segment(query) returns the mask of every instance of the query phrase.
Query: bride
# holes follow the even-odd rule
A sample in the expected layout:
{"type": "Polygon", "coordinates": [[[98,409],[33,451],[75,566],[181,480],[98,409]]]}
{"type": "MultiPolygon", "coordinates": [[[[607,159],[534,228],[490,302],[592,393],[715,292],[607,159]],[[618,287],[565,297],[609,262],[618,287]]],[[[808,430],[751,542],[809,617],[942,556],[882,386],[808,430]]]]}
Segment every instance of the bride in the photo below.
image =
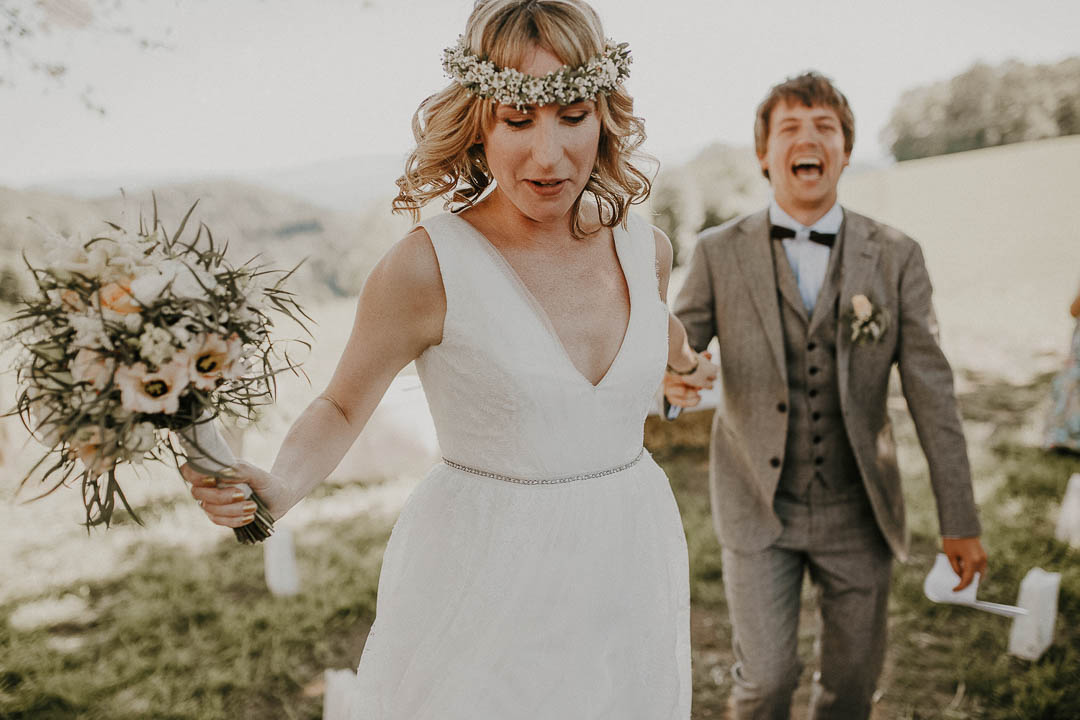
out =
{"type": "MultiPolygon", "coordinates": [[[[689,718],[691,689],[687,549],[680,516],[666,477],[642,446],[644,420],[666,367],[696,386],[710,387],[717,367],[689,350],[682,327],[665,306],[673,250],[665,235],[627,211],[648,196],[649,181],[630,161],[644,134],[622,82],[628,74],[627,46],[606,43],[596,12],[582,0],[479,0],[460,40],[443,55],[451,85],[422,102],[413,124],[416,141],[393,206],[413,214],[433,198],[444,197],[456,210],[423,221],[389,251],[368,277],[359,299],[354,328],[331,382],[292,426],[269,473],[245,462],[231,468],[228,482],[247,482],[279,518],[336,467],[400,369],[415,360],[445,456],[410,495],[388,541],[379,580],[377,614],[359,662],[352,717],[366,719],[640,718],[654,720],[689,718]]],[[[251,510],[231,489],[184,466],[181,471],[212,521],[231,528],[248,522],[251,510]]]]}

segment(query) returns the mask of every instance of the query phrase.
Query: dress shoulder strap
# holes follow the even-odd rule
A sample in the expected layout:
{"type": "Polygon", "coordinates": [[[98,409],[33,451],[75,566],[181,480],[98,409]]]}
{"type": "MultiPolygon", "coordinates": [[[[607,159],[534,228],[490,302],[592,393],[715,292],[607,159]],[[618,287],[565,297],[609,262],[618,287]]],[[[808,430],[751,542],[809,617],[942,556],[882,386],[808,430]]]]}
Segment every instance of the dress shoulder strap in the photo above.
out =
{"type": "Polygon", "coordinates": [[[659,282],[656,251],[656,243],[652,225],[639,215],[628,212],[626,227],[615,227],[614,232],[624,234],[622,241],[628,260],[624,267],[628,283],[633,282],[643,289],[647,289],[659,298],[659,282]]]}
{"type": "Polygon", "coordinates": [[[458,335],[466,320],[465,313],[478,299],[474,296],[485,285],[484,278],[476,276],[482,273],[485,266],[478,256],[483,250],[477,243],[477,237],[469,229],[465,222],[447,211],[421,221],[418,225],[426,230],[437,257],[446,299],[446,313],[444,321],[444,341],[458,335]]]}
{"type": "Polygon", "coordinates": [[[420,221],[418,226],[427,231],[438,262],[438,271],[442,276],[446,300],[446,315],[443,324],[443,340],[461,338],[463,331],[467,332],[471,324],[470,315],[474,315],[478,305],[490,303],[492,290],[490,248],[485,246],[488,242],[470,226],[469,222],[451,213],[442,213],[420,221]]]}

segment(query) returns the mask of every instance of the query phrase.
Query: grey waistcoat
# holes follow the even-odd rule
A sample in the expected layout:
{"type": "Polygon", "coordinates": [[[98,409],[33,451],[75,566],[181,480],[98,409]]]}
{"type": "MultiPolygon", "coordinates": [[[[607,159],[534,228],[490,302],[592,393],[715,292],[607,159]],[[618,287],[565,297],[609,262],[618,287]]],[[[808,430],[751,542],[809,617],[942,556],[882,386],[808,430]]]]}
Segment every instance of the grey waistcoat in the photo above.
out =
{"type": "Polygon", "coordinates": [[[837,299],[840,277],[841,237],[832,252],[825,282],[818,296],[812,315],[808,317],[800,295],[795,277],[780,240],[772,240],[784,342],[789,394],[787,411],[789,415],[785,454],[777,491],[777,497],[808,502],[812,484],[815,501],[839,501],[861,496],[865,493],[857,464],[844,426],[840,404],[836,357],[837,299]]]}

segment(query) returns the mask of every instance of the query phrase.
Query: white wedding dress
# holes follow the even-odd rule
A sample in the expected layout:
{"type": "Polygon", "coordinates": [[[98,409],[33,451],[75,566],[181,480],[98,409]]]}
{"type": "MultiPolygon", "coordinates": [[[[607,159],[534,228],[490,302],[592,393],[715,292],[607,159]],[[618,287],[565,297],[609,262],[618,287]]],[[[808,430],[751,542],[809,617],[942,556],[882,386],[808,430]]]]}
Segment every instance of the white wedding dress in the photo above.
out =
{"type": "Polygon", "coordinates": [[[437,253],[447,298],[442,342],[416,360],[446,462],[435,467],[409,496],[386,546],[378,589],[377,615],[363,651],[349,703],[353,720],[687,720],[690,716],[689,581],[685,535],[668,479],[642,446],[644,420],[662,376],[667,354],[667,311],[658,294],[653,234],[649,225],[632,215],[628,229],[614,228],[616,250],[629,288],[632,311],[621,349],[606,375],[595,387],[573,365],[544,311],[497,249],[464,219],[447,213],[423,222],[437,253]]]}

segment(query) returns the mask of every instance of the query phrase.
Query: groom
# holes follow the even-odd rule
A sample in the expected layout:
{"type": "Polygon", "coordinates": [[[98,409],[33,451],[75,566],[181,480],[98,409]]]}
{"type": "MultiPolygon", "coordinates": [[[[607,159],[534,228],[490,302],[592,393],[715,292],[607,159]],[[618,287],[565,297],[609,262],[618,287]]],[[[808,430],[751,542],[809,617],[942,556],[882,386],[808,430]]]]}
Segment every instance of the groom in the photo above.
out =
{"type": "MultiPolygon", "coordinates": [[[[717,336],[724,393],[723,414],[715,416],[711,444],[710,487],[715,529],[723,547],[723,576],[734,633],[733,704],[736,718],[787,718],[800,670],[797,648],[800,595],[805,572],[816,588],[821,611],[820,664],[811,699],[811,718],[867,718],[883,662],[892,557],[905,559],[907,535],[895,444],[886,406],[891,368],[898,365],[903,391],[928,463],[945,551],[965,587],[986,564],[950,367],[939,346],[929,280],[919,244],[900,232],[837,204],[837,184],[853,146],[854,119],[846,99],[826,78],[812,71],[775,86],[759,107],[755,125],[756,153],[773,190],[769,208],[702,232],[674,307],[694,350],[701,351],[717,336]]],[[[698,391],[670,372],[663,383],[667,402],[681,406],[696,404],[698,391]]]]}

